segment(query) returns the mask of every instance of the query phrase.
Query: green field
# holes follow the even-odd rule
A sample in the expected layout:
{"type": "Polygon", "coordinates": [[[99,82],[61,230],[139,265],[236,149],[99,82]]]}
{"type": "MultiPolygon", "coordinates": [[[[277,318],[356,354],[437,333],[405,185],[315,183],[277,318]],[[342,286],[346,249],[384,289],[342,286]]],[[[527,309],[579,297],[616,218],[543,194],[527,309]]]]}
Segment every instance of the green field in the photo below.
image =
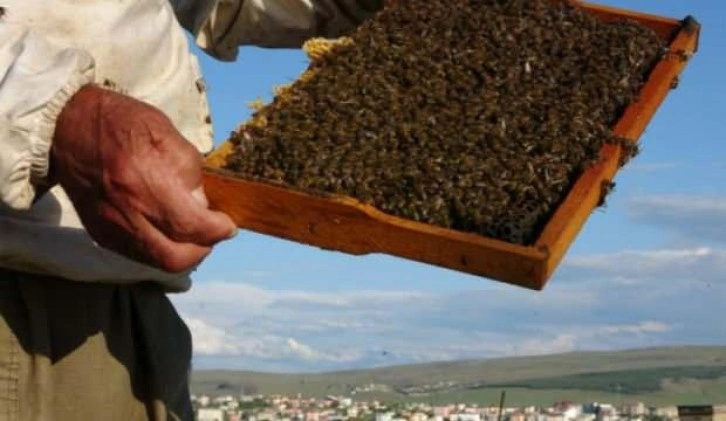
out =
{"type": "Polygon", "coordinates": [[[726,378],[715,381],[699,381],[675,387],[667,387],[657,392],[641,394],[622,394],[576,389],[555,389],[497,388],[489,388],[474,390],[455,391],[444,393],[437,393],[429,398],[405,399],[438,404],[457,402],[490,405],[497,405],[502,390],[506,391],[506,400],[508,404],[519,406],[533,405],[538,406],[550,405],[558,401],[591,402],[607,402],[615,404],[633,402],[643,402],[648,405],[653,406],[681,405],[692,404],[726,404],[726,378]]]}
{"type": "Polygon", "coordinates": [[[394,394],[360,394],[356,397],[362,400],[373,399],[395,402],[423,402],[432,404],[465,403],[498,406],[501,391],[506,391],[506,404],[516,406],[547,406],[559,401],[590,402],[606,402],[615,404],[633,402],[643,402],[647,405],[652,406],[684,405],[691,404],[726,404],[726,381],[700,381],[698,386],[664,390],[656,393],[631,395],[571,389],[558,389],[536,390],[520,388],[491,388],[487,389],[455,391],[435,394],[425,397],[411,397],[394,394]]]}
{"type": "Polygon", "coordinates": [[[420,401],[434,403],[450,403],[454,402],[488,404],[497,403],[502,390],[507,390],[507,403],[514,405],[546,405],[563,400],[586,402],[590,401],[625,402],[641,401],[651,405],[718,403],[726,404],[726,347],[681,347],[647,349],[612,352],[586,352],[544,356],[424,364],[316,374],[282,374],[222,371],[194,371],[192,378],[193,393],[222,394],[254,393],[317,396],[332,394],[348,395],[357,387],[371,383],[386,385],[392,389],[388,392],[358,393],[354,396],[359,399],[379,399],[389,401],[420,401]],[[452,382],[437,388],[432,386],[440,382],[452,382]]]}
{"type": "Polygon", "coordinates": [[[632,394],[654,393],[660,391],[663,387],[664,379],[680,379],[713,380],[726,377],[726,366],[685,366],[681,367],[666,367],[635,370],[624,370],[599,373],[586,373],[574,375],[536,379],[497,384],[485,384],[484,387],[503,388],[511,387],[541,390],[558,388],[632,394]]]}

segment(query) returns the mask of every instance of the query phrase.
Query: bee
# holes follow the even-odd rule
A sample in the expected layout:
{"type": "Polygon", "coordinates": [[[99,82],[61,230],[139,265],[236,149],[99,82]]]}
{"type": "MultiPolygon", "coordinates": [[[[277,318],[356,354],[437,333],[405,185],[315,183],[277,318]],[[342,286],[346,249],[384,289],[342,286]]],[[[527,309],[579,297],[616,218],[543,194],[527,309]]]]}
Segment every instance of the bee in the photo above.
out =
{"type": "Polygon", "coordinates": [[[261,106],[245,126],[256,142],[245,142],[240,134],[235,140],[238,153],[229,163],[245,173],[283,180],[297,188],[341,193],[365,201],[390,214],[519,243],[536,239],[537,224],[567,192],[567,187],[582,169],[596,161],[604,139],[611,137],[607,129],[644,79],[636,71],[660,51],[645,32],[631,25],[606,25],[575,10],[562,15],[545,0],[509,2],[493,7],[462,2],[456,10],[436,2],[414,1],[397,3],[354,31],[339,49],[331,41],[311,40],[304,48],[313,62],[293,84],[276,90],[272,104],[261,106]],[[580,77],[570,70],[585,58],[588,70],[580,77]],[[563,34],[576,34],[588,43],[578,43],[563,34]],[[521,15],[514,29],[507,14],[521,15]]]}
{"type": "Polygon", "coordinates": [[[253,111],[257,112],[261,110],[265,107],[265,103],[264,102],[261,98],[258,98],[248,103],[248,107],[253,111]]]}
{"type": "Polygon", "coordinates": [[[673,90],[677,89],[679,85],[679,77],[677,76],[675,76],[671,82],[670,87],[673,90]]]}
{"type": "Polygon", "coordinates": [[[613,191],[615,187],[615,183],[610,180],[604,180],[601,184],[601,190],[600,197],[597,204],[597,207],[601,207],[605,206],[607,196],[613,191]]]}

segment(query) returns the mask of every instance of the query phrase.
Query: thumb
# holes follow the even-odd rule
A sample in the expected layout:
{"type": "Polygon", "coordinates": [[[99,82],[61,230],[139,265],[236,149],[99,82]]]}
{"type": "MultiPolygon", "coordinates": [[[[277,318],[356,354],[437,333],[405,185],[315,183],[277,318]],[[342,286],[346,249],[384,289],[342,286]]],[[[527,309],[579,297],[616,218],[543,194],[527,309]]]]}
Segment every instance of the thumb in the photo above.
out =
{"type": "Polygon", "coordinates": [[[191,194],[194,200],[199,203],[202,207],[207,208],[209,207],[209,204],[205,194],[203,185],[201,185],[194,189],[191,193],[191,194]]]}
{"type": "Polygon", "coordinates": [[[191,199],[189,204],[193,207],[197,205],[195,210],[199,216],[198,221],[197,242],[206,245],[211,245],[216,242],[233,238],[237,235],[238,229],[233,220],[223,212],[215,211],[209,209],[209,202],[206,196],[203,185],[200,185],[190,193],[191,199]]]}
{"type": "Polygon", "coordinates": [[[209,247],[219,242],[233,238],[237,233],[238,229],[234,221],[225,213],[209,209],[208,202],[201,183],[198,183],[196,188],[192,189],[184,186],[183,180],[173,180],[156,193],[156,201],[160,209],[156,217],[151,219],[152,223],[165,235],[171,240],[180,243],[190,243],[209,247]]]}
{"type": "MultiPolygon", "coordinates": [[[[217,223],[222,226],[226,225],[230,227],[230,233],[227,239],[233,238],[237,235],[238,231],[236,224],[232,221],[230,217],[222,212],[208,210],[206,213],[211,214],[212,219],[216,219],[217,223]]],[[[192,199],[205,209],[209,209],[209,203],[205,193],[203,185],[202,184],[191,192],[192,199]]]]}

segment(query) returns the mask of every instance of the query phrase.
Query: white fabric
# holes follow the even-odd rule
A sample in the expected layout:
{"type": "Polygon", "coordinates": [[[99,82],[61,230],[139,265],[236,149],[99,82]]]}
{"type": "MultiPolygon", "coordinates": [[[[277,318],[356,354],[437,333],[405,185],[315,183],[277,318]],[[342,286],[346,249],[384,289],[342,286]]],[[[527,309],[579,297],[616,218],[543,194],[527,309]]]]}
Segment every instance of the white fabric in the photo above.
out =
{"type": "Polygon", "coordinates": [[[87,234],[63,189],[57,186],[34,204],[35,187],[45,176],[48,166],[48,155],[57,116],[65,103],[82,85],[91,82],[106,84],[157,107],[167,114],[179,131],[203,153],[211,151],[213,138],[207,102],[197,60],[190,52],[183,27],[191,31],[200,47],[219,60],[235,60],[240,45],[257,45],[267,47],[297,47],[309,36],[335,36],[351,28],[371,12],[364,0],[148,0],[4,0],[0,5],[5,9],[0,24],[0,267],[56,276],[79,281],[118,283],[148,280],[158,281],[172,290],[185,290],[190,286],[189,274],[173,275],[137,263],[97,246],[87,234]]]}

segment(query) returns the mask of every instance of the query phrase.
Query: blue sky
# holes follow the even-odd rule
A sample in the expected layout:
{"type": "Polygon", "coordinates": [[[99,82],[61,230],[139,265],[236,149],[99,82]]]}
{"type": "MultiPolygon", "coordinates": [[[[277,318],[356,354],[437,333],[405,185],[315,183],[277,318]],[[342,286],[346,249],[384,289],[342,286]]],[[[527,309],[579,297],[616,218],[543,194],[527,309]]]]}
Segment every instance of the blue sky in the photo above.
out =
{"type": "MultiPolygon", "coordinates": [[[[618,174],[616,191],[609,197],[607,207],[594,213],[544,292],[529,291],[443,269],[381,255],[354,257],[247,232],[217,247],[195,275],[195,285],[189,293],[173,298],[195,337],[195,365],[200,368],[235,368],[294,371],[324,370],[432,360],[536,354],[587,349],[610,349],[679,344],[726,344],[726,326],[720,321],[724,313],[718,309],[726,299],[726,113],[723,74],[726,63],[726,3],[720,1],[600,0],[604,4],[675,17],[695,16],[703,25],[700,50],[681,79],[680,87],[671,93],[641,140],[642,153],[618,174]]],[[[308,63],[302,51],[244,48],[235,63],[220,63],[198,52],[207,82],[217,142],[225,140],[230,131],[250,116],[246,103],[260,96],[269,101],[272,86],[294,80],[308,63]]]]}

